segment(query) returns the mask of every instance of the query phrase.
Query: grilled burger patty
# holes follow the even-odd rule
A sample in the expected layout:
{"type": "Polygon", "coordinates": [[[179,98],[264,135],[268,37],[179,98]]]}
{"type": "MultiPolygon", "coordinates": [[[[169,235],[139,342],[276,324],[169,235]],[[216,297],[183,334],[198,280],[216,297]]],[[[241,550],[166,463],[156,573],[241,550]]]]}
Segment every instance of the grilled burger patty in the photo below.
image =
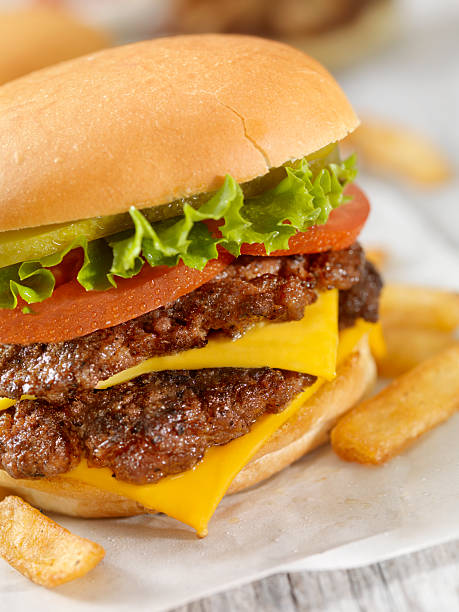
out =
{"type": "Polygon", "coordinates": [[[257,320],[279,321],[301,320],[305,308],[317,299],[317,291],[338,288],[340,292],[340,327],[352,325],[358,316],[370,321],[377,321],[377,305],[381,282],[377,272],[366,260],[362,249],[357,243],[347,249],[316,254],[269,257],[242,256],[237,259],[215,278],[169,305],[108,329],[100,330],[83,337],[59,343],[0,346],[0,396],[18,399],[26,393],[52,401],[61,401],[86,389],[93,389],[99,382],[150,357],[164,355],[204,346],[212,335],[218,332],[236,338],[257,320]]]}
{"type": "Polygon", "coordinates": [[[4,346],[0,348],[0,394],[18,398],[24,393],[32,393],[41,399],[19,401],[16,405],[0,413],[0,465],[14,478],[44,478],[66,473],[86,457],[90,466],[110,468],[119,480],[140,484],[157,481],[165,476],[185,471],[201,460],[207,447],[226,443],[248,432],[255,420],[265,413],[282,411],[295,396],[316,380],[314,376],[275,369],[216,368],[193,371],[169,371],[146,374],[127,383],[103,390],[93,390],[98,381],[154,355],[168,354],[205,345],[211,335],[218,332],[235,338],[257,320],[285,321],[302,319],[305,307],[317,300],[317,290],[339,289],[339,328],[350,326],[360,317],[373,322],[377,320],[381,280],[375,268],[367,261],[360,246],[356,244],[348,249],[320,254],[279,257],[240,257],[211,281],[167,306],[115,327],[62,343],[4,346]]]}
{"type": "Polygon", "coordinates": [[[295,396],[316,380],[313,376],[268,368],[254,369],[221,368],[192,371],[165,371],[144,375],[132,381],[105,390],[87,391],[72,399],[56,404],[41,400],[23,400],[0,414],[0,464],[13,478],[33,478],[50,477],[65,473],[77,465],[83,456],[91,466],[110,468],[118,479],[138,484],[155,482],[166,475],[180,473],[190,468],[200,460],[209,446],[223,444],[248,432],[254,421],[266,412],[274,413],[282,411],[295,396]]]}

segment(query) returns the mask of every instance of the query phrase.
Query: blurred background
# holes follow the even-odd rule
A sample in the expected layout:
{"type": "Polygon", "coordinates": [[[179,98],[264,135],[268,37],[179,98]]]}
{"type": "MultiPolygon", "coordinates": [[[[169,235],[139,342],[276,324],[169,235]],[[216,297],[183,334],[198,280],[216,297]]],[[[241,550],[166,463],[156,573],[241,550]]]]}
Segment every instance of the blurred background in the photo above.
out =
{"type": "Polygon", "coordinates": [[[459,281],[458,262],[451,259],[451,253],[459,254],[459,185],[458,180],[459,144],[459,0],[259,0],[0,0],[0,83],[43,66],[113,45],[168,34],[203,32],[234,32],[255,34],[283,40],[305,50],[325,64],[336,76],[362,119],[362,125],[346,144],[347,150],[357,150],[363,173],[361,182],[372,196],[375,211],[364,236],[372,243],[391,246],[393,257],[391,276],[397,277],[398,263],[403,260],[403,274],[411,268],[416,280],[435,284],[439,259],[430,267],[423,264],[423,276],[419,279],[419,259],[430,259],[408,240],[406,227],[415,224],[428,241],[429,231],[435,230],[445,251],[443,260],[455,268],[451,283],[457,288],[459,281]],[[388,223],[381,221],[390,214],[393,221],[388,240],[388,223]]]}

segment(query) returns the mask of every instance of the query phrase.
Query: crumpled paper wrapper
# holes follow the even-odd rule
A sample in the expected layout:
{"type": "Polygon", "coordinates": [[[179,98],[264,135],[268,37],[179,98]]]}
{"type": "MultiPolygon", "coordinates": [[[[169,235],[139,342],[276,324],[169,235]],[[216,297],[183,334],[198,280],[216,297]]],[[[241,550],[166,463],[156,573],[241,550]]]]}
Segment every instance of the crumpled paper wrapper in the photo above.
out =
{"type": "MultiPolygon", "coordinates": [[[[16,612],[31,606],[35,612],[64,609],[68,612],[122,611],[134,609],[138,612],[168,609],[215,592],[280,571],[300,569],[334,569],[370,563],[459,536],[459,455],[457,451],[459,415],[423,438],[410,450],[383,467],[365,467],[340,461],[328,447],[323,447],[252,490],[225,498],[210,523],[208,537],[200,541],[188,527],[165,516],[145,516],[128,519],[88,521],[58,517],[59,521],[73,531],[97,541],[107,549],[106,560],[86,577],[51,592],[34,586],[4,563],[0,564],[0,609],[16,612]]],[[[372,197],[373,213],[362,237],[363,244],[386,245],[392,254],[386,275],[392,280],[454,287],[455,276],[450,271],[459,270],[459,253],[406,204],[398,190],[378,181],[366,179],[360,183],[372,197]]]]}

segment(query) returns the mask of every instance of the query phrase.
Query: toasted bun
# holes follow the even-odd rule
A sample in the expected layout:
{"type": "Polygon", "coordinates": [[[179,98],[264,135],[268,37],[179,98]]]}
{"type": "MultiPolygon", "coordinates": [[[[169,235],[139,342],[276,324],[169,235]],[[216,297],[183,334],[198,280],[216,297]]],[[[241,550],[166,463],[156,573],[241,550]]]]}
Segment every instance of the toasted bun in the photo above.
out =
{"type": "MultiPolygon", "coordinates": [[[[299,411],[295,417],[290,420],[264,445],[256,456],[238,475],[229,490],[230,494],[251,486],[273,475],[318,446],[328,440],[328,434],[340,416],[351,408],[368,390],[374,384],[376,369],[366,337],[359,344],[354,352],[338,370],[338,374],[333,382],[325,384],[299,411]]],[[[136,515],[148,511],[135,502],[82,483],[60,477],[50,480],[14,480],[5,471],[0,471],[0,487],[7,493],[15,493],[39,508],[64,514],[89,518],[98,518],[136,515]]]]}
{"type": "Polygon", "coordinates": [[[67,60],[99,50],[110,45],[109,37],[103,32],[82,23],[63,11],[42,7],[37,7],[11,12],[0,13],[0,85],[31,72],[59,62],[67,60]]]}
{"type": "Polygon", "coordinates": [[[313,59],[283,44],[252,37],[224,35],[201,35],[158,39],[107,50],[34,73],[0,88],[0,231],[69,221],[124,212],[131,206],[149,207],[218,188],[227,172],[240,182],[248,181],[289,160],[300,158],[344,137],[358,125],[358,120],[345,96],[329,73],[313,59]]]}
{"type": "Polygon", "coordinates": [[[5,472],[0,469],[0,491],[3,495],[15,493],[37,508],[47,511],[84,518],[103,518],[132,516],[149,512],[134,501],[70,479],[58,478],[47,480],[16,480],[12,478],[5,472]]]}

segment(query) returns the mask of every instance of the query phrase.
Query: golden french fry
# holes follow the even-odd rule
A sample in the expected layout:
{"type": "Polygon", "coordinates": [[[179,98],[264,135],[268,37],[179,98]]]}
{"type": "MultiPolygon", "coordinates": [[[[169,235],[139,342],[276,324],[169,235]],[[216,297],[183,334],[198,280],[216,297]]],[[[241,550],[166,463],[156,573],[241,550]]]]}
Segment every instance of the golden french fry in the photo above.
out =
{"type": "Polygon", "coordinates": [[[459,342],[454,346],[425,361],[415,368],[394,381],[380,393],[358,405],[340,419],[331,434],[331,440],[334,451],[343,459],[366,464],[381,464],[398,454],[421,435],[447,419],[459,408],[459,342]]]}
{"type": "Polygon", "coordinates": [[[383,325],[383,332],[386,348],[386,354],[379,356],[375,356],[380,376],[388,378],[396,377],[417,366],[418,364],[454,344],[455,340],[450,332],[433,329],[426,329],[419,327],[412,327],[396,325],[383,325]]]}
{"type": "Polygon", "coordinates": [[[17,496],[7,496],[0,504],[0,555],[13,567],[32,581],[44,587],[51,588],[85,575],[101,561],[105,554],[104,548],[91,541],[73,534],[47,517],[17,496]]]}
{"type": "Polygon", "coordinates": [[[367,119],[351,134],[347,138],[344,144],[357,152],[363,163],[376,173],[382,172],[396,175],[414,182],[425,185],[433,185],[444,182],[451,178],[452,172],[451,166],[446,157],[438,148],[422,135],[407,128],[378,120],[367,119]]]}
{"type": "Polygon", "coordinates": [[[380,307],[380,315],[384,326],[406,326],[445,331],[454,331],[459,325],[459,294],[443,290],[404,285],[386,285],[382,293],[380,307]]]}
{"type": "Polygon", "coordinates": [[[368,260],[372,263],[380,270],[384,268],[386,264],[389,257],[388,253],[385,249],[378,247],[369,247],[365,249],[365,253],[368,260]]]}

